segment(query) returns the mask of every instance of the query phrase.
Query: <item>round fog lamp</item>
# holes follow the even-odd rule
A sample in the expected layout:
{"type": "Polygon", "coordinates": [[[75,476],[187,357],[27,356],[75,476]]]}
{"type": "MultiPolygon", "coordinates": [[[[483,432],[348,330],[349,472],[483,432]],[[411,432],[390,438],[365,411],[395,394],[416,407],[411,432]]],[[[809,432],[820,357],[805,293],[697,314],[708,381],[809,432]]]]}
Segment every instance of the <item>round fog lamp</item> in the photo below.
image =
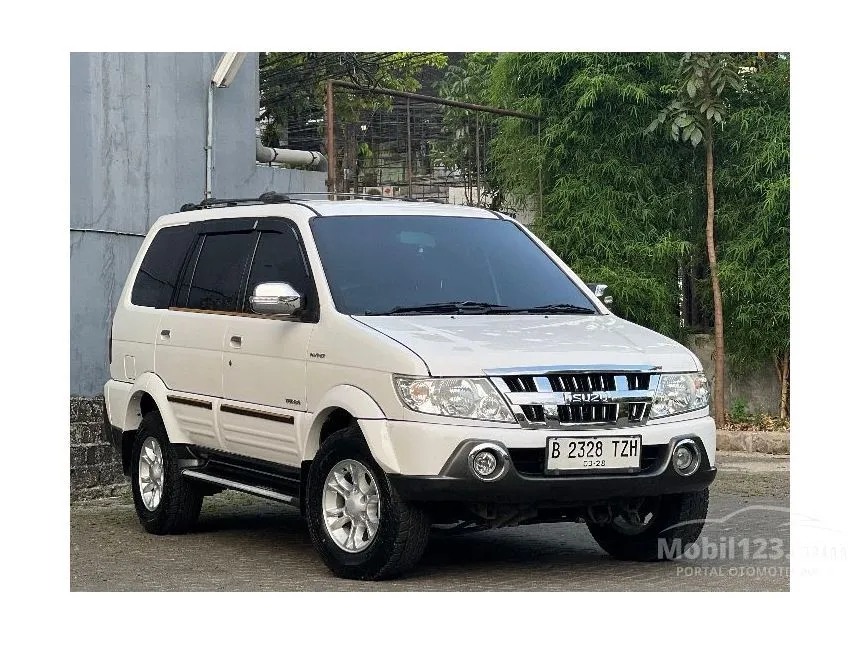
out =
{"type": "Polygon", "coordinates": [[[698,450],[694,443],[690,441],[685,441],[680,443],[675,447],[672,460],[674,468],[679,475],[691,475],[698,469],[700,460],[698,450]]]}
{"type": "Polygon", "coordinates": [[[496,469],[498,461],[495,455],[491,451],[484,450],[476,454],[473,461],[473,468],[476,474],[480,477],[489,477],[496,469]]]}

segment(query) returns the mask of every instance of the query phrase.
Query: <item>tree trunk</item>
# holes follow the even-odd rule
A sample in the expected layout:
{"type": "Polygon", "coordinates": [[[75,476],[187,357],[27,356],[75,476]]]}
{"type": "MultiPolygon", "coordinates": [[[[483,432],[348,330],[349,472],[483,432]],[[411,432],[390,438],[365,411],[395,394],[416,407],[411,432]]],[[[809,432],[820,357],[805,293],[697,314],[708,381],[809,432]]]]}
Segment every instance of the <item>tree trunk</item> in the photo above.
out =
{"type": "Polygon", "coordinates": [[[722,427],[725,423],[725,400],[724,396],[725,382],[725,364],[723,312],[717,260],[714,225],[715,213],[714,178],[713,134],[710,128],[706,135],[706,177],[707,211],[706,236],[707,248],[713,295],[714,317],[715,355],[715,380],[713,390],[715,421],[718,428],[722,427]]]}
{"type": "Polygon", "coordinates": [[[786,350],[779,362],[779,373],[781,386],[780,407],[779,418],[782,420],[789,418],[789,350],[786,350]]]}

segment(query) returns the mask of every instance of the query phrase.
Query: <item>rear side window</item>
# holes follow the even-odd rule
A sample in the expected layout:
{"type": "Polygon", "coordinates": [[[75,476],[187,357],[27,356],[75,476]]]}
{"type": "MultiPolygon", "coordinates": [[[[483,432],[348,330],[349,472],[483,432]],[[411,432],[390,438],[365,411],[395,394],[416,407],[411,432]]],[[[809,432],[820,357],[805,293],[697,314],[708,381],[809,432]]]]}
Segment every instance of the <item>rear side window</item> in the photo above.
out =
{"type": "Polygon", "coordinates": [[[134,283],[131,296],[132,304],[148,307],[161,308],[169,307],[177,278],[193,236],[190,225],[164,227],[157,232],[144,257],[134,283]]]}
{"type": "MultiPolygon", "coordinates": [[[[266,231],[261,233],[251,268],[248,284],[247,295],[252,295],[255,287],[263,282],[287,282],[300,293],[307,295],[311,292],[313,288],[302,250],[296,237],[292,232],[274,232],[266,231]]],[[[242,310],[247,312],[251,310],[247,296],[242,310]]]]}
{"type": "Polygon", "coordinates": [[[206,234],[194,269],[186,307],[193,309],[216,311],[236,311],[248,262],[257,233],[253,232],[206,234]]]}

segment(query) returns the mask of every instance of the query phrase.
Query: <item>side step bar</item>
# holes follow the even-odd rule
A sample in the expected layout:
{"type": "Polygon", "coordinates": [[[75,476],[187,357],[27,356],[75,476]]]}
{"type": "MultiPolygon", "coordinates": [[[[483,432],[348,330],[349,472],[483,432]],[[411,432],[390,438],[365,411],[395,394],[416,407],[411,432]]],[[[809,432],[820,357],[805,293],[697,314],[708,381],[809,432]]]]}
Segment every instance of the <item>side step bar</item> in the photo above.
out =
{"type": "Polygon", "coordinates": [[[300,500],[296,497],[286,495],[273,490],[223,478],[199,471],[187,469],[182,471],[182,475],[194,479],[222,486],[227,488],[244,492],[261,497],[289,504],[298,507],[300,506],[300,500]]]}

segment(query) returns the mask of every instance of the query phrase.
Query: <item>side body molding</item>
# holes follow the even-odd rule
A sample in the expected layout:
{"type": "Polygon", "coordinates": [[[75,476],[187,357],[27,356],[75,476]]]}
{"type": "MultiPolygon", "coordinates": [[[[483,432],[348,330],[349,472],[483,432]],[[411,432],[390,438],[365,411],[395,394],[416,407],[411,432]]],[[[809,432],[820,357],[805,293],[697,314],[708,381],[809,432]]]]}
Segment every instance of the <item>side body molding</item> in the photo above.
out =
{"type": "Polygon", "coordinates": [[[311,415],[312,421],[304,427],[304,436],[299,437],[303,460],[312,460],[319,448],[319,441],[322,425],[333,410],[340,407],[356,418],[373,456],[379,465],[387,472],[399,472],[398,464],[391,443],[385,414],[372,397],[363,390],[351,385],[340,384],[328,391],[322,398],[311,415]]]}

